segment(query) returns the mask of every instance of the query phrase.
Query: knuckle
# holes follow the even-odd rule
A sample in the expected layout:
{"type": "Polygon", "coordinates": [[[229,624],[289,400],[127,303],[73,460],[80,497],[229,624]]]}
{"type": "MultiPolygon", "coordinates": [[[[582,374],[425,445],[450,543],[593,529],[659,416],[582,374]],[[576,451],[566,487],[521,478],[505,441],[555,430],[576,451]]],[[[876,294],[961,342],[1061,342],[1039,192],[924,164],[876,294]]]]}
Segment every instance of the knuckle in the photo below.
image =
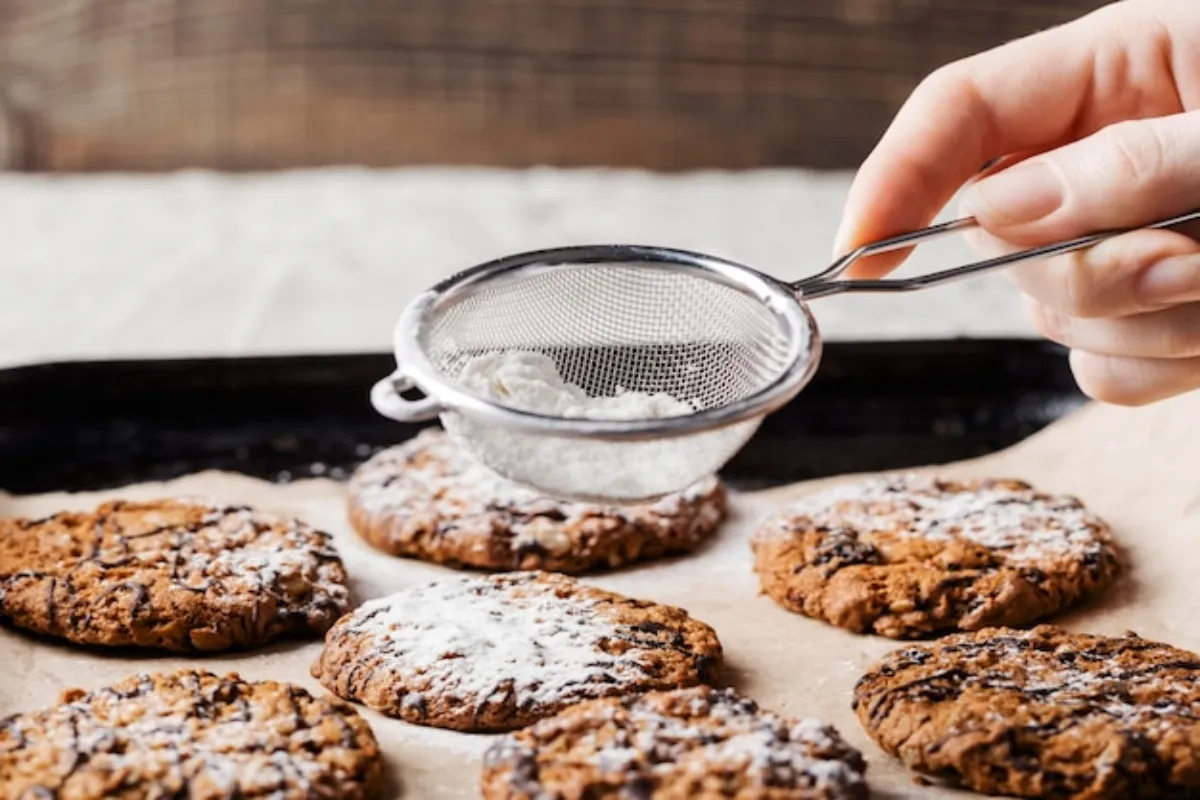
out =
{"type": "Polygon", "coordinates": [[[1028,305],[1031,318],[1035,328],[1040,334],[1052,341],[1067,345],[1068,326],[1069,324],[1064,316],[1054,309],[1040,302],[1030,301],[1028,305]]]}
{"type": "Polygon", "coordinates": [[[960,62],[954,61],[938,67],[926,75],[919,85],[918,89],[923,88],[927,91],[934,88],[939,88],[956,85],[959,81],[959,76],[961,72],[960,62]]]}
{"type": "Polygon", "coordinates": [[[1112,125],[1102,131],[1100,135],[1109,156],[1113,161],[1112,167],[1122,182],[1136,188],[1144,188],[1155,184],[1164,171],[1167,148],[1156,126],[1144,120],[1129,120],[1112,125]]]}
{"type": "Polygon", "coordinates": [[[969,102],[973,100],[973,88],[969,58],[944,65],[929,73],[918,85],[914,94],[942,103],[956,104],[965,101],[969,102]]]}
{"type": "Polygon", "coordinates": [[[1058,299],[1060,311],[1068,315],[1079,318],[1092,318],[1104,315],[1100,299],[1096,296],[1094,274],[1093,270],[1078,257],[1073,256],[1065,258],[1058,264],[1052,265],[1059,273],[1058,299]]]}

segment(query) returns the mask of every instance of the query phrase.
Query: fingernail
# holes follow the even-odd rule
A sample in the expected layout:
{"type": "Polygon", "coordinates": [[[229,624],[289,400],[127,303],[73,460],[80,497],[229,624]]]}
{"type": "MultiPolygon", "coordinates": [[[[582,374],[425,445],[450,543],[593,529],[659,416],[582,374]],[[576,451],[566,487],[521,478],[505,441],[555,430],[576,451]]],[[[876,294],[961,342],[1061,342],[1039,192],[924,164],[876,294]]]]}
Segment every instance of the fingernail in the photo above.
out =
{"type": "Polygon", "coordinates": [[[1033,222],[1049,215],[1062,205],[1064,198],[1063,186],[1057,174],[1049,164],[1043,161],[1029,161],[1017,165],[976,182],[964,195],[964,205],[977,216],[981,216],[994,223],[1009,224],[1023,224],[1033,222]]]}
{"type": "Polygon", "coordinates": [[[834,243],[832,255],[834,259],[838,258],[846,252],[848,234],[845,220],[843,220],[838,229],[834,239],[834,243]]]}
{"type": "Polygon", "coordinates": [[[1194,256],[1178,256],[1165,259],[1154,264],[1143,273],[1139,281],[1138,290],[1143,301],[1153,305],[1168,304],[1200,300],[1200,259],[1194,256]]]}

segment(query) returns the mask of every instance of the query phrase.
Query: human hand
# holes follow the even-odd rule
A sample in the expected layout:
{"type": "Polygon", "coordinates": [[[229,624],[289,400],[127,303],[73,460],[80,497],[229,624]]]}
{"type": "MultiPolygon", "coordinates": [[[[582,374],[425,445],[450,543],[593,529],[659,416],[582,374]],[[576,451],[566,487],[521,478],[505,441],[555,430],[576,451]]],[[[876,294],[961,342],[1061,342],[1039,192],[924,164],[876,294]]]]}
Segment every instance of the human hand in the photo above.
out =
{"type": "MultiPolygon", "coordinates": [[[[1146,224],[1200,208],[1200,3],[1193,0],[1124,0],[1078,20],[939,69],[917,88],[857,175],[848,199],[838,242],[839,253],[873,240],[927,226],[965,182],[964,211],[980,222],[973,244],[990,255],[1110,229],[1146,224]],[[980,176],[981,164],[1002,160],[980,176]]],[[[1071,348],[1071,366],[1082,389],[1094,398],[1118,404],[1139,405],[1200,388],[1200,243],[1179,231],[1140,231],[1117,237],[1089,250],[1014,267],[1009,273],[1025,296],[1037,328],[1047,337],[1071,348]]],[[[877,277],[897,266],[904,254],[868,258],[855,266],[858,277],[877,277]]]]}

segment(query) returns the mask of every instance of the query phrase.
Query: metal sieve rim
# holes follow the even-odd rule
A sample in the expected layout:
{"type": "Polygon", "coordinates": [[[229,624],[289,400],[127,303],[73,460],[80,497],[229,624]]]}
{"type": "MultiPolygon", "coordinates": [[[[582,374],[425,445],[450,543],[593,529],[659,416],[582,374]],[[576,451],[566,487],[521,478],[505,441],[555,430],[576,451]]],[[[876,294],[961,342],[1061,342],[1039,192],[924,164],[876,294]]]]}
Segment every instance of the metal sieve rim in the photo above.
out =
{"type": "Polygon", "coordinates": [[[393,332],[398,371],[440,406],[439,413],[449,411],[512,429],[567,438],[627,441],[673,438],[726,427],[771,413],[792,399],[812,378],[820,361],[822,346],[816,321],[807,305],[783,283],[738,263],[686,250],[635,245],[590,245],[532,251],[488,262],[445,279],[415,298],[402,313],[393,332]],[[420,337],[435,314],[469,295],[479,284],[514,279],[536,272],[592,264],[610,264],[623,262],[644,264],[651,268],[687,269],[757,299],[785,323],[789,342],[789,364],[770,384],[737,401],[685,416],[647,420],[599,420],[565,419],[509,407],[467,392],[443,377],[425,354],[420,337]]]}

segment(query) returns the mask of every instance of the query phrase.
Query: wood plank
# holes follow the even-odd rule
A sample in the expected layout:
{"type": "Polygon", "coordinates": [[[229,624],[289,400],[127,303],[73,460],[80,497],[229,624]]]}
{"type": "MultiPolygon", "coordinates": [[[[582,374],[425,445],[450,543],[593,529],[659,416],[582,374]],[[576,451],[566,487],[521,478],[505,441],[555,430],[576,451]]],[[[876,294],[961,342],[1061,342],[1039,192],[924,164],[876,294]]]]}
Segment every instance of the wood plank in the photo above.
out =
{"type": "Polygon", "coordinates": [[[349,162],[383,166],[427,163],[605,165],[670,169],[788,165],[843,168],[859,162],[918,79],[942,63],[1080,15],[1104,3],[1096,0],[775,0],[163,0],[0,0],[0,165],[35,170],[166,169],[189,166],[252,170],[349,162]]]}

